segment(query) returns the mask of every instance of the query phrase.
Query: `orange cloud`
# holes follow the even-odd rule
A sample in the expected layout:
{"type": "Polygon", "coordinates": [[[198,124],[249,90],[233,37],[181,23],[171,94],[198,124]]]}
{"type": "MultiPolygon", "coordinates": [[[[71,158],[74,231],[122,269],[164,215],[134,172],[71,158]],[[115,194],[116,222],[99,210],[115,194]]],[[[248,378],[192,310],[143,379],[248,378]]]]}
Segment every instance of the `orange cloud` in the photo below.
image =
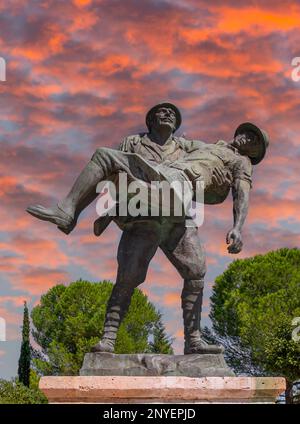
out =
{"type": "Polygon", "coordinates": [[[298,28],[300,17],[300,8],[295,4],[287,9],[285,6],[279,10],[274,11],[270,8],[252,7],[240,9],[220,7],[218,11],[220,18],[217,27],[220,32],[227,32],[252,31],[250,30],[267,32],[274,31],[285,31],[298,28]]]}
{"type": "Polygon", "coordinates": [[[90,5],[91,4],[93,0],[73,0],[73,3],[80,8],[83,8],[90,5]]]}
{"type": "Polygon", "coordinates": [[[14,189],[18,182],[18,179],[14,176],[0,176],[0,197],[7,193],[8,193],[14,189]]]}
{"type": "MultiPolygon", "coordinates": [[[[72,23],[69,29],[73,32],[87,30],[94,26],[96,23],[100,25],[101,25],[101,23],[99,24],[100,19],[97,15],[92,12],[84,11],[83,12],[82,8],[80,14],[73,16],[72,23]]],[[[86,3],[84,6],[88,5],[86,3]]]]}
{"type": "Polygon", "coordinates": [[[12,285],[17,289],[21,289],[25,290],[33,295],[41,295],[45,293],[49,289],[55,285],[59,284],[63,284],[69,282],[70,280],[68,273],[64,271],[54,270],[42,270],[37,269],[37,270],[32,271],[25,275],[20,276],[20,280],[12,285]]]}
{"type": "Polygon", "coordinates": [[[62,265],[66,265],[69,260],[66,254],[60,251],[57,242],[51,240],[32,238],[24,236],[19,236],[12,239],[12,244],[14,251],[24,257],[26,264],[30,264],[35,266],[39,266],[56,267],[62,265]]]}
{"type": "Polygon", "coordinates": [[[180,294],[178,293],[172,293],[172,292],[164,295],[163,299],[163,303],[167,306],[175,306],[173,305],[179,306],[181,301],[180,294]]]}

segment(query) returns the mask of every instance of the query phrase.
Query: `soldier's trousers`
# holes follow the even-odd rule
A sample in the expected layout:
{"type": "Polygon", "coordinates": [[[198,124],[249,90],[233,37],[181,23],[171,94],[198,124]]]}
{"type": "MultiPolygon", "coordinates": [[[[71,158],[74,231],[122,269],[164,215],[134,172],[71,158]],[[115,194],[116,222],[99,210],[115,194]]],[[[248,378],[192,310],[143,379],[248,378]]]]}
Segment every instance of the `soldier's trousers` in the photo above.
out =
{"type": "Polygon", "coordinates": [[[182,293],[182,303],[185,341],[189,335],[195,334],[199,338],[200,318],[204,277],[206,272],[205,253],[200,241],[197,228],[193,227],[185,227],[185,222],[173,223],[169,221],[163,225],[152,222],[144,222],[136,223],[124,230],[118,249],[118,269],[117,278],[108,304],[104,330],[104,338],[115,340],[118,327],[128,309],[134,289],[144,282],[150,262],[159,246],[177,270],[184,281],[182,293]]]}

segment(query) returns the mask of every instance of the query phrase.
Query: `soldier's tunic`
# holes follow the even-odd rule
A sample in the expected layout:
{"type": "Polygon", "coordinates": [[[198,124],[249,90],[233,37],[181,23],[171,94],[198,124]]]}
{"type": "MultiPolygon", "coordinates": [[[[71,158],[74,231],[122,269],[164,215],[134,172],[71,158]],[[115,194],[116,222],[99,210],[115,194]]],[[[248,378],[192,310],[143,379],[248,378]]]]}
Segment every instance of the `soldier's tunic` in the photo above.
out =
{"type": "Polygon", "coordinates": [[[145,135],[128,136],[120,146],[120,150],[130,153],[135,153],[139,155],[152,166],[168,181],[173,181],[177,178],[183,181],[185,180],[190,181],[194,184],[200,178],[204,183],[204,200],[206,204],[213,204],[222,203],[227,196],[233,183],[238,179],[246,181],[251,185],[252,169],[252,165],[250,159],[246,156],[242,156],[235,148],[224,141],[220,141],[214,144],[205,143],[198,140],[188,140],[182,137],[178,138],[173,136],[171,140],[166,144],[161,146],[153,142],[145,135]],[[227,181],[220,186],[212,178],[216,167],[222,170],[227,176],[227,181]]]}

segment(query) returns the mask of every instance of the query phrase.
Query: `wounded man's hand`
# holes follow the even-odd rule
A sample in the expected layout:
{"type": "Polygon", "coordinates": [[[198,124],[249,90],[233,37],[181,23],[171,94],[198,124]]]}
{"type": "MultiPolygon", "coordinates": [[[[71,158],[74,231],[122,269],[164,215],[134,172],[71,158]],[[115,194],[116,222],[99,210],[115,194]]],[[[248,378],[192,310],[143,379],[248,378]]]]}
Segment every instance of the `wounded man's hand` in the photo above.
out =
{"type": "Polygon", "coordinates": [[[243,246],[241,232],[238,230],[234,228],[233,229],[229,231],[226,237],[226,243],[230,245],[227,248],[228,252],[232,254],[236,254],[240,252],[241,252],[243,246]]]}
{"type": "Polygon", "coordinates": [[[212,181],[218,185],[220,186],[227,183],[231,184],[231,180],[229,172],[223,168],[219,166],[216,166],[213,170],[212,181]]]}

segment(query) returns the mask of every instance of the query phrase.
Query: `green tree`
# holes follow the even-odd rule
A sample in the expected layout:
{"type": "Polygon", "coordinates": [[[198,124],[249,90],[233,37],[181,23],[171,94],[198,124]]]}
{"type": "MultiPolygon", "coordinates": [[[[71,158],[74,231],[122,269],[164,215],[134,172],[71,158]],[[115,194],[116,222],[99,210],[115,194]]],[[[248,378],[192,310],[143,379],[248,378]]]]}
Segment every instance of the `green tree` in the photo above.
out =
{"type": "Polygon", "coordinates": [[[300,250],[296,248],[292,249],[283,248],[263,255],[258,255],[251,258],[234,261],[223,274],[216,279],[211,300],[212,307],[210,315],[213,325],[213,331],[218,337],[233,338],[238,341],[240,351],[246,352],[251,363],[270,375],[282,375],[286,377],[288,382],[288,390],[286,394],[288,399],[291,390],[292,382],[300,377],[300,342],[293,339],[292,335],[293,329],[292,322],[294,318],[300,316],[300,250]]]}
{"type": "Polygon", "coordinates": [[[216,333],[213,329],[206,327],[202,328],[202,336],[204,340],[211,344],[215,344],[223,346],[225,350],[224,355],[226,361],[230,366],[233,371],[238,375],[257,376],[266,376],[266,371],[259,366],[259,364],[253,362],[252,353],[251,348],[244,345],[242,345],[240,338],[236,336],[222,335],[216,333]]]}
{"type": "Polygon", "coordinates": [[[150,349],[151,353],[173,354],[172,343],[174,339],[169,337],[166,333],[165,328],[162,322],[162,317],[160,313],[159,314],[159,318],[157,322],[155,323],[153,333],[153,340],[150,344],[150,349]]]}
{"type": "Polygon", "coordinates": [[[30,383],[30,372],[31,354],[30,339],[29,341],[30,333],[30,327],[28,307],[26,302],[24,302],[23,324],[22,331],[22,338],[21,351],[19,360],[18,365],[18,375],[19,381],[25,385],[25,386],[29,387],[30,383]]]}
{"type": "MultiPolygon", "coordinates": [[[[80,280],[72,283],[68,286],[58,285],[50,289],[41,299],[40,304],[33,309],[31,315],[34,328],[32,334],[41,349],[34,352],[34,365],[39,374],[46,375],[77,375],[81,367],[84,355],[101,338],[103,331],[106,306],[112,290],[113,284],[106,281],[95,283],[80,280]]],[[[115,349],[115,353],[124,353],[151,352],[153,348],[151,341],[154,337],[157,326],[161,325],[161,316],[143,293],[139,289],[135,289],[129,310],[119,329],[115,349]]]]}
{"type": "Polygon", "coordinates": [[[0,378],[0,404],[41,404],[48,403],[47,399],[44,395],[39,389],[35,388],[28,387],[16,379],[9,381],[0,378]]]}

